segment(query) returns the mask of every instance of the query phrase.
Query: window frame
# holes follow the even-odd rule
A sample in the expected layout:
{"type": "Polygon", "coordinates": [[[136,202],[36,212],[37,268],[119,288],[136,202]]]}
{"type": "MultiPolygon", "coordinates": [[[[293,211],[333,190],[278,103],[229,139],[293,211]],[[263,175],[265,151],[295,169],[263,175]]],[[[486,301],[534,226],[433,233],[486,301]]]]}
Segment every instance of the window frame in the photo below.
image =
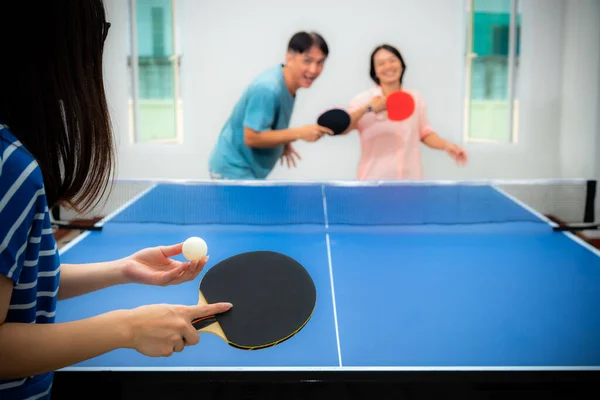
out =
{"type": "Polygon", "coordinates": [[[136,146],[160,145],[164,144],[173,145],[183,145],[183,100],[180,82],[181,78],[182,56],[180,49],[181,45],[178,30],[177,0],[170,0],[171,23],[172,53],[168,58],[174,68],[171,77],[173,81],[173,95],[172,99],[174,110],[174,136],[169,138],[144,140],[141,132],[140,113],[141,102],[139,91],[139,79],[140,75],[138,48],[137,0],[128,0],[128,23],[129,27],[128,46],[128,57],[127,62],[129,86],[128,107],[128,134],[129,143],[136,146]]]}
{"type": "Polygon", "coordinates": [[[466,16],[465,60],[463,131],[462,138],[464,143],[498,144],[501,145],[514,145],[518,143],[519,139],[519,99],[516,93],[516,70],[519,59],[516,54],[517,36],[517,29],[522,29],[520,26],[517,28],[517,16],[520,12],[520,0],[510,0],[510,11],[508,47],[507,76],[507,103],[512,104],[508,108],[508,130],[507,134],[508,140],[476,137],[480,135],[473,135],[471,120],[472,109],[471,105],[472,99],[473,61],[478,55],[473,52],[474,30],[474,4],[476,0],[464,0],[464,8],[466,16]]]}

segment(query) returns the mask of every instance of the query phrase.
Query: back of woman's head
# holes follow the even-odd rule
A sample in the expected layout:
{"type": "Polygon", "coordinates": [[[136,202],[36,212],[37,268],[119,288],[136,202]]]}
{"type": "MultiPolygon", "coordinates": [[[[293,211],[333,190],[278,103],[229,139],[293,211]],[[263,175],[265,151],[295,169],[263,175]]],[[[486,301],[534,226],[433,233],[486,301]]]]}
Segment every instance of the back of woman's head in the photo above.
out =
{"type": "Polygon", "coordinates": [[[83,210],[93,205],[105,191],[113,170],[114,155],[113,142],[103,83],[102,62],[104,43],[109,28],[102,0],[52,0],[38,2],[14,1],[0,1],[0,15],[2,19],[0,77],[0,122],[8,126],[15,135],[37,160],[44,176],[46,194],[50,207],[61,202],[83,210]]]}

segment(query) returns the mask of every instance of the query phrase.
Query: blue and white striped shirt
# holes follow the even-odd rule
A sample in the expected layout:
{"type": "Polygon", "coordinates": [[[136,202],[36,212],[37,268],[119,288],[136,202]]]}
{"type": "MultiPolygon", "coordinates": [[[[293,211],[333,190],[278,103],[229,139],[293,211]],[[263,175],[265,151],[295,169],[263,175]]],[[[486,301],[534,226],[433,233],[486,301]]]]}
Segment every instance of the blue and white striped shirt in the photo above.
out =
{"type": "MultiPolygon", "coordinates": [[[[59,255],[53,234],[41,170],[34,158],[9,130],[7,126],[0,124],[0,273],[13,281],[14,285],[5,323],[15,322],[45,324],[54,322],[59,280],[59,255]]],[[[50,398],[53,372],[40,375],[27,377],[20,379],[0,380],[0,399],[39,399],[50,398]]]]}

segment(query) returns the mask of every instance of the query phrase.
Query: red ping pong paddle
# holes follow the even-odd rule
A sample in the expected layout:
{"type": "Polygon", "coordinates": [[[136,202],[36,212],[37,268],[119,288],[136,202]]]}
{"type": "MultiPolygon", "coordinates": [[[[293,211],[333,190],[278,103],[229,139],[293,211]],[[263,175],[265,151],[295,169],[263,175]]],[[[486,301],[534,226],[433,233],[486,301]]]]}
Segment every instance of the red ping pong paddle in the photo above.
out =
{"type": "Polygon", "coordinates": [[[318,119],[317,122],[318,125],[323,126],[332,130],[334,135],[338,135],[347,129],[350,124],[351,120],[350,115],[344,110],[339,108],[335,108],[327,111],[321,114],[318,119]]]}
{"type": "Polygon", "coordinates": [[[415,104],[414,99],[409,93],[400,90],[392,93],[387,97],[386,102],[388,116],[389,120],[400,121],[407,119],[413,114],[415,108],[415,104]]]}
{"type": "Polygon", "coordinates": [[[221,261],[207,271],[199,286],[199,304],[229,302],[234,305],[231,309],[223,313],[195,319],[191,322],[197,331],[215,334],[233,347],[246,350],[252,350],[270,347],[280,343],[298,333],[310,319],[316,304],[316,291],[312,278],[303,266],[291,257],[272,251],[253,251],[239,254],[221,261]]]}

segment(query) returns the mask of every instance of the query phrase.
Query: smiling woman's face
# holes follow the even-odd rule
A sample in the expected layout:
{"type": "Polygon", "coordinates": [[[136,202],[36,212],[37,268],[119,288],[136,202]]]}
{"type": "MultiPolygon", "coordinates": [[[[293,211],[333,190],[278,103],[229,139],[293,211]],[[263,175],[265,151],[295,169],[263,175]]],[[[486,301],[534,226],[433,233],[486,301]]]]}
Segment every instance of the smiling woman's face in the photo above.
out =
{"type": "Polygon", "coordinates": [[[374,61],[375,73],[381,84],[395,84],[399,83],[402,72],[402,65],[399,59],[391,52],[385,49],[381,49],[374,55],[374,61]]]}

